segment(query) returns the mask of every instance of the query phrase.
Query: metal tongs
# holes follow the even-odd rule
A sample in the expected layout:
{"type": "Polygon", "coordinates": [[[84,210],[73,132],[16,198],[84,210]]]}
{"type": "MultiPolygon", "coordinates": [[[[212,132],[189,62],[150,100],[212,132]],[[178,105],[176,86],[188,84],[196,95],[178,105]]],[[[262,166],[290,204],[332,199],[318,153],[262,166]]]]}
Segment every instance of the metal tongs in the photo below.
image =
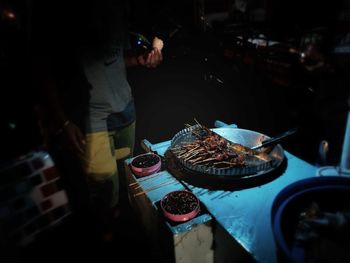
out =
{"type": "Polygon", "coordinates": [[[296,133],[297,129],[298,128],[294,128],[294,129],[289,130],[279,135],[268,139],[264,141],[259,145],[254,146],[250,149],[254,150],[257,150],[261,148],[271,146],[277,144],[285,138],[295,133],[296,133]]]}

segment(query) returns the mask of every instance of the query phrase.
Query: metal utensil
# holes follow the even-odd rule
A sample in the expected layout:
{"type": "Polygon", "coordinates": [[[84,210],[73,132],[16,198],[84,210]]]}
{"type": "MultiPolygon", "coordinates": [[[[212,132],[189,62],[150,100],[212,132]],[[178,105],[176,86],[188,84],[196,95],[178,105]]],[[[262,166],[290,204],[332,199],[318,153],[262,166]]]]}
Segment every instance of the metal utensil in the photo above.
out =
{"type": "Polygon", "coordinates": [[[294,128],[294,129],[289,130],[277,136],[271,138],[264,141],[259,145],[258,145],[251,147],[251,149],[256,150],[265,147],[277,144],[285,138],[295,133],[296,133],[297,129],[298,128],[294,128]]]}

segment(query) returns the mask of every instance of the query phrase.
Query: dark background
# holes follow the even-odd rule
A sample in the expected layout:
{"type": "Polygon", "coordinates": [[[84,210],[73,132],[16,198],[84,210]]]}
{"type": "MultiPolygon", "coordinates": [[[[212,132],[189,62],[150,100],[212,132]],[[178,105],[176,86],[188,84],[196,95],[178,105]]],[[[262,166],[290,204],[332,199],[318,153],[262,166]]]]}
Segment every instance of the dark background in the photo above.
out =
{"type": "MultiPolygon", "coordinates": [[[[169,140],[188,123],[194,125],[194,118],[208,127],[213,127],[215,120],[237,124],[239,128],[252,130],[273,136],[297,126],[298,133],[281,144],[286,150],[313,164],[339,164],[348,107],[347,102],[349,95],[349,53],[335,54],[331,50],[340,45],[348,46],[350,42],[340,43],[350,32],[350,1],[321,2],[316,0],[306,1],[251,0],[247,2],[247,11],[243,14],[233,8],[234,1],[188,1],[134,0],[128,2],[130,6],[129,29],[141,33],[151,39],[155,34],[164,40],[164,62],[156,69],[133,68],[127,72],[135,99],[137,115],[135,155],[143,152],[140,143],[143,138],[153,143],[169,140]],[[331,69],[309,74],[303,70],[298,58],[288,53],[289,48],[303,50],[306,40],[318,42],[321,38],[321,51],[331,69]],[[237,36],[255,37],[260,34],[268,35],[268,39],[280,41],[278,48],[257,48],[246,41],[237,45],[237,36]],[[321,140],[328,140],[330,148],[327,160],[321,163],[318,151],[321,140]],[[216,13],[221,13],[216,20],[210,18],[216,13]]],[[[15,0],[11,1],[0,1],[1,20],[0,25],[0,124],[1,140],[0,163],[6,163],[42,146],[42,138],[39,130],[35,109],[38,94],[34,92],[29,64],[31,36],[30,1],[15,0]],[[3,12],[9,8],[16,13],[16,19],[9,19],[3,12]]],[[[143,260],[148,256],[147,242],[133,217],[128,216],[122,219],[118,242],[109,247],[97,248],[82,223],[71,219],[56,230],[41,237],[22,252],[21,262],[47,261],[40,251],[46,250],[46,255],[55,254],[53,261],[60,262],[69,258],[88,260],[95,257],[101,260],[122,256],[127,257],[131,262],[143,260]],[[134,247],[141,253],[128,253],[134,247]],[[57,247],[61,248],[57,254],[57,247]]]]}
{"type": "MultiPolygon", "coordinates": [[[[246,30],[242,32],[268,33],[272,39],[290,44],[292,39],[295,48],[300,48],[302,37],[306,32],[321,28],[326,44],[324,50],[325,54],[329,55],[337,40],[348,33],[349,22],[346,18],[350,5],[348,1],[321,2],[315,1],[285,1],[267,0],[247,1],[247,11],[243,14],[234,10],[234,1],[145,1],[135,0],[129,2],[129,30],[140,32],[151,39],[156,34],[165,41],[164,54],[164,62],[157,70],[131,69],[128,74],[135,98],[137,110],[137,142],[135,153],[143,152],[139,145],[140,140],[145,138],[154,143],[170,139],[175,133],[183,128],[185,123],[193,123],[195,118],[211,128],[217,119],[229,123],[235,123],[241,128],[254,130],[273,136],[290,128],[299,127],[299,134],[291,141],[285,142],[286,149],[313,163],[318,160],[318,145],[321,140],[328,140],[330,144],[329,162],[336,163],[339,159],[347,110],[346,103],[348,78],[346,74],[347,64],[339,66],[333,75],[307,76],[291,75],[288,85],[277,85],[271,80],[276,72],[264,72],[261,68],[265,68],[269,65],[257,66],[261,55],[257,50],[250,50],[250,58],[253,57],[253,63],[246,63],[244,59],[232,59],[224,55],[224,47],[234,48],[227,34],[221,34],[227,24],[245,26],[246,30]],[[201,16],[208,18],[215,13],[227,13],[228,17],[224,19],[219,16],[218,21],[213,20],[202,22],[201,16]],[[263,10],[263,18],[257,19],[254,15],[256,10],[263,10]]],[[[40,146],[41,138],[37,127],[36,116],[34,109],[36,96],[31,85],[31,70],[28,65],[27,57],[30,53],[30,40],[31,24],[30,15],[31,1],[1,1],[2,10],[9,8],[15,11],[17,16],[15,20],[8,19],[2,14],[1,27],[1,84],[3,92],[1,99],[1,126],[3,150],[1,156],[3,160],[9,160],[40,146]]],[[[241,49],[242,57],[247,53],[245,49],[241,49]]]]}
{"type": "MultiPolygon", "coordinates": [[[[148,6],[149,10],[156,10],[157,16],[153,17],[150,12],[139,12],[136,17],[147,17],[140,22],[147,25],[149,15],[156,26],[152,26],[165,38],[164,62],[154,73],[143,69],[133,69],[128,73],[134,92],[138,114],[137,125],[137,142],[145,138],[154,143],[170,139],[175,133],[183,128],[185,123],[194,123],[194,118],[211,128],[217,119],[229,123],[235,123],[241,128],[254,130],[273,136],[297,126],[298,130],[297,135],[285,142],[283,147],[310,163],[320,162],[318,153],[320,140],[328,140],[330,147],[327,163],[335,164],[339,161],[347,109],[346,102],[349,92],[347,86],[349,82],[347,75],[348,64],[341,64],[331,53],[339,38],[348,32],[349,21],[340,19],[340,14],[350,6],[345,0],[332,3],[320,3],[316,1],[272,1],[248,1],[247,15],[240,19],[231,11],[229,18],[223,21],[214,21],[209,25],[204,26],[198,19],[199,0],[195,3],[189,1],[160,3],[148,6]],[[221,34],[228,24],[238,25],[242,28],[253,31],[255,35],[267,32],[272,39],[280,41],[288,47],[302,48],[304,37],[311,32],[322,32],[317,36],[322,40],[320,45],[326,57],[332,62],[335,69],[332,73],[303,74],[298,71],[299,63],[283,57],[286,54],[273,51],[264,53],[244,47],[235,49],[230,41],[231,37],[221,34]],[[287,83],[282,84],[276,81],[279,75],[279,68],[268,70],[271,65],[265,61],[274,60],[281,63],[288,63],[290,67],[287,83]],[[255,9],[265,10],[264,21],[255,21],[252,14],[255,9]],[[224,54],[227,47],[239,53],[240,59],[229,58],[224,54]],[[173,37],[169,39],[167,33],[174,29],[178,29],[173,37]],[[244,60],[248,57],[254,62],[248,63],[244,60]]],[[[230,1],[205,1],[201,13],[209,17],[213,13],[218,13],[230,10],[230,1]]],[[[340,54],[342,58],[347,59],[348,54],[340,54]]],[[[136,153],[143,151],[137,145],[136,153]]]]}

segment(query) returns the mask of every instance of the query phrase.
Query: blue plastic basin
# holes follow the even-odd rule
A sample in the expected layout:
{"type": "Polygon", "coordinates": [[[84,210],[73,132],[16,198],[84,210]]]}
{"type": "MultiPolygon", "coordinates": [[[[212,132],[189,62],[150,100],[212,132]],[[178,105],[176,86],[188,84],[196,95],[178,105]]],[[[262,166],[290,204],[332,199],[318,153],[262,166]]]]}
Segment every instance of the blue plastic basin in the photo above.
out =
{"type": "Polygon", "coordinates": [[[313,202],[316,202],[326,210],[332,212],[342,208],[350,199],[350,178],[331,176],[333,177],[317,177],[300,180],[284,188],[275,198],[272,208],[272,225],[273,233],[276,243],[278,256],[277,257],[279,262],[296,262],[301,263],[305,262],[304,256],[304,252],[302,248],[296,248],[292,244],[294,240],[294,236],[299,218],[299,216],[306,204],[313,202]]]}

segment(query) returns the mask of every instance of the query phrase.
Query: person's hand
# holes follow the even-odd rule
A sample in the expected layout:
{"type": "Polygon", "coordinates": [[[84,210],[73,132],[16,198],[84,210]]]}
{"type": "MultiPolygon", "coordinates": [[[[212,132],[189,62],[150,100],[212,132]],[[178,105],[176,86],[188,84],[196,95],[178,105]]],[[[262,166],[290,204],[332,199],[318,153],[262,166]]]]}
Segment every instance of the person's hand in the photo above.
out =
{"type": "Polygon", "coordinates": [[[154,68],[156,67],[162,62],[163,58],[163,57],[160,49],[154,48],[153,50],[145,55],[141,55],[137,57],[137,61],[139,65],[144,66],[148,68],[154,68]]]}
{"type": "Polygon", "coordinates": [[[163,41],[159,38],[158,37],[154,37],[153,41],[152,42],[152,46],[153,48],[158,50],[161,51],[164,45],[163,41]]]}
{"type": "Polygon", "coordinates": [[[158,66],[162,61],[163,59],[162,52],[161,52],[164,45],[163,41],[159,38],[158,37],[154,37],[152,44],[153,50],[145,55],[142,55],[137,57],[137,61],[139,65],[145,66],[149,68],[154,68],[158,66]]]}
{"type": "Polygon", "coordinates": [[[64,142],[64,146],[74,154],[77,156],[81,156],[84,154],[85,150],[85,138],[79,127],[72,122],[68,122],[68,124],[63,127],[63,129],[62,133],[64,142]]]}

